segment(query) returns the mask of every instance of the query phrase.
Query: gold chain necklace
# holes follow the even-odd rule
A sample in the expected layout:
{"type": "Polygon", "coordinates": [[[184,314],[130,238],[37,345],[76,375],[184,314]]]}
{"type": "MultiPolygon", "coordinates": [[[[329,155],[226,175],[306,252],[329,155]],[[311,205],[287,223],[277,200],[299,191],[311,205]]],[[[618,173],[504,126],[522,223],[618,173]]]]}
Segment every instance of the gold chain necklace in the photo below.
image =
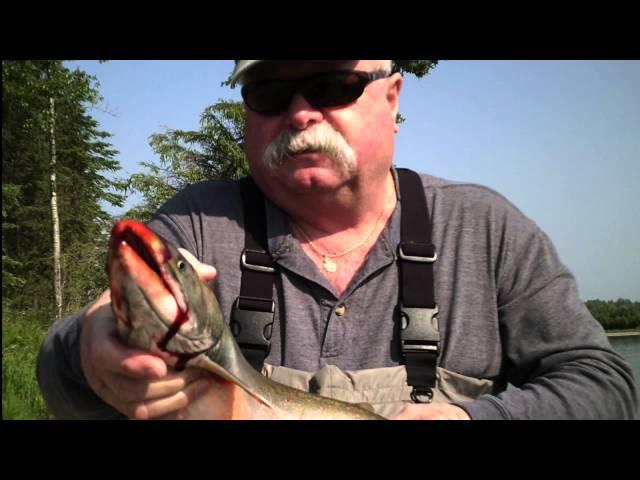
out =
{"type": "Polygon", "coordinates": [[[323,252],[314,244],[301,226],[291,218],[291,221],[302,235],[314,252],[323,258],[323,267],[326,272],[335,273],[337,269],[337,264],[333,259],[346,255],[356,250],[366,243],[376,229],[387,208],[385,207],[366,237],[355,245],[348,249],[342,252],[333,254],[323,252]]]}

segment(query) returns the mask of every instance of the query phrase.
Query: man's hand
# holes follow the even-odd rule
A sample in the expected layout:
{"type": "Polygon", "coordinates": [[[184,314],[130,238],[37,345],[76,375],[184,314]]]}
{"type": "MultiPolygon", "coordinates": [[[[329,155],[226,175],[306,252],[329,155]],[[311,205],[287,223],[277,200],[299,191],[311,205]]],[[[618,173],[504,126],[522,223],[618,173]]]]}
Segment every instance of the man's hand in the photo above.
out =
{"type": "Polygon", "coordinates": [[[443,403],[432,403],[430,404],[414,404],[408,405],[398,414],[390,419],[394,420],[469,420],[471,419],[464,409],[454,405],[443,403]]]}
{"type": "MultiPolygon", "coordinates": [[[[209,383],[204,377],[212,375],[199,369],[187,369],[181,372],[168,371],[167,366],[161,358],[143,351],[132,349],[122,344],[117,337],[115,318],[111,309],[110,291],[106,290],[87,311],[81,321],[80,353],[81,365],[88,383],[98,396],[117,410],[131,418],[142,419],[155,418],[167,415],[185,408],[208,389],[209,383]]],[[[206,281],[214,279],[216,273],[215,268],[201,263],[186,250],[180,249],[185,258],[192,264],[202,279],[206,281]]]]}

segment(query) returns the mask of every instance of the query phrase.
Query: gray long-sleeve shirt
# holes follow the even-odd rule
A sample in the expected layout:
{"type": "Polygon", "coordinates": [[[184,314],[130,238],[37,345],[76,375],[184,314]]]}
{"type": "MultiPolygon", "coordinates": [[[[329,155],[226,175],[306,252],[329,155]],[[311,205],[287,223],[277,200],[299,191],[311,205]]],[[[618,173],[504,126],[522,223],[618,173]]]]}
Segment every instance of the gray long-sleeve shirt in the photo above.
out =
{"type": "MultiPolygon", "coordinates": [[[[602,328],[578,297],[574,277],[559,259],[551,242],[538,226],[500,195],[480,185],[457,183],[422,174],[423,183],[433,222],[433,239],[439,254],[434,269],[441,342],[438,366],[471,377],[514,386],[496,395],[485,395],[463,406],[474,419],[607,418],[635,418],[637,406],[636,392],[630,367],[611,347],[602,328]]],[[[398,318],[395,310],[398,299],[398,274],[395,257],[400,236],[400,202],[372,251],[346,291],[339,297],[289,232],[286,214],[267,200],[266,213],[269,249],[280,270],[274,293],[276,317],[268,363],[311,372],[331,364],[348,371],[401,365],[398,318]]],[[[219,275],[212,285],[227,319],[240,288],[240,257],[244,244],[242,205],[238,185],[235,181],[198,183],[182,191],[161,208],[149,225],[153,230],[192,252],[201,261],[216,266],[219,275]]],[[[39,385],[53,414],[62,418],[112,417],[116,414],[89,389],[80,368],[78,346],[80,314],[66,318],[51,330],[42,348],[38,368],[39,385]]]]}

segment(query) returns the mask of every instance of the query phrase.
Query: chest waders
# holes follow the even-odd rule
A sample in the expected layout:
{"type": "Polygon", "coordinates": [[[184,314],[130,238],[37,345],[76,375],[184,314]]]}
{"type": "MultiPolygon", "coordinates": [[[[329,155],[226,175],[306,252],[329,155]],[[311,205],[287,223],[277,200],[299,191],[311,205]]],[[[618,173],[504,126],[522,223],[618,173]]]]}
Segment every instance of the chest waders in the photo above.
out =
{"type": "MultiPolygon", "coordinates": [[[[397,169],[402,204],[401,227],[401,240],[398,246],[397,261],[399,268],[399,298],[397,307],[401,321],[400,329],[401,350],[406,370],[406,383],[411,390],[410,399],[417,403],[430,403],[433,399],[440,338],[437,321],[438,306],[435,301],[433,265],[437,258],[437,252],[432,242],[430,217],[422,183],[418,174],[408,169],[397,169]]],[[[269,353],[275,313],[275,302],[273,298],[273,289],[277,272],[277,268],[268,251],[264,208],[256,207],[264,205],[264,197],[251,178],[247,177],[240,181],[245,223],[245,247],[241,255],[241,267],[242,273],[240,293],[233,305],[230,325],[242,352],[254,368],[276,379],[278,375],[272,375],[274,368],[286,371],[285,367],[264,366],[264,361],[269,353]]],[[[301,377],[299,388],[306,389],[304,382],[314,374],[298,372],[294,375],[288,372],[285,379],[290,382],[293,376],[301,377]]]]}

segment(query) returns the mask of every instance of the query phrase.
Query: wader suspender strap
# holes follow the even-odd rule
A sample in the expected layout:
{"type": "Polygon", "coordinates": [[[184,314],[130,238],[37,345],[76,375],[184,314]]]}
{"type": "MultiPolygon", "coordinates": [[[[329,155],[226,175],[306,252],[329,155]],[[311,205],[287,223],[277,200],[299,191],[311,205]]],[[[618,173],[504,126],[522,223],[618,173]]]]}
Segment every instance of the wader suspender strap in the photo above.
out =
{"type": "Polygon", "coordinates": [[[439,340],[439,334],[437,320],[438,307],[434,297],[434,280],[433,265],[437,258],[437,252],[432,242],[430,217],[423,186],[418,174],[408,169],[397,169],[400,187],[402,212],[401,219],[401,241],[398,248],[398,261],[400,273],[400,297],[399,308],[401,320],[401,350],[405,361],[407,373],[407,382],[413,389],[411,397],[414,402],[431,402],[433,395],[432,389],[435,385],[439,340]]]}
{"type": "Polygon", "coordinates": [[[275,281],[276,269],[268,250],[266,234],[265,205],[263,194],[258,188],[251,177],[245,177],[240,182],[244,213],[245,247],[241,256],[241,270],[242,274],[240,294],[233,306],[230,325],[243,354],[256,370],[261,371],[264,361],[270,350],[270,342],[275,312],[275,303],[273,299],[273,288],[275,281]]]}

